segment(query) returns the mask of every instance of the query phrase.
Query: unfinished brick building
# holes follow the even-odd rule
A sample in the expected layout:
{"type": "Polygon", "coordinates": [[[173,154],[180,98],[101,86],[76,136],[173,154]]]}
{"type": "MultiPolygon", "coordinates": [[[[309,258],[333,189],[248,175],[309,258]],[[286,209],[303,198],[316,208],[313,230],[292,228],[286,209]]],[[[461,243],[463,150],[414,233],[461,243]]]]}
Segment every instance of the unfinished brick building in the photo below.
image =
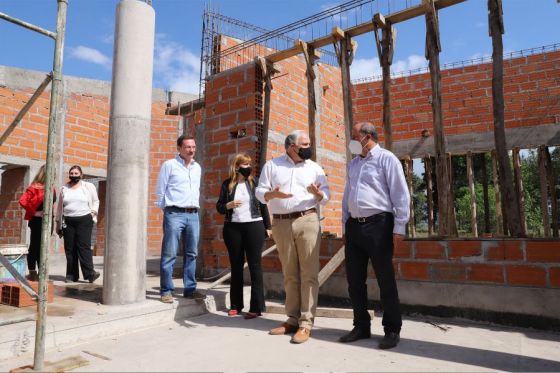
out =
{"type": "MultiPolygon", "coordinates": [[[[201,272],[205,275],[215,274],[229,267],[227,251],[221,237],[222,217],[214,210],[220,184],[227,176],[230,157],[239,152],[247,152],[259,163],[282,153],[284,136],[295,129],[308,130],[308,95],[305,57],[299,55],[273,64],[279,71],[271,81],[270,112],[266,134],[263,127],[267,80],[254,57],[241,55],[229,62],[226,57],[218,59],[220,67],[207,77],[203,99],[181,96],[179,107],[169,108],[162,92],[155,92],[152,107],[150,201],[148,233],[149,255],[160,255],[162,213],[153,205],[156,178],[161,163],[175,154],[175,137],[184,132],[195,135],[199,148],[197,156],[203,168],[202,209],[201,272]]],[[[407,305],[438,307],[467,315],[470,310],[483,310],[492,315],[520,315],[558,324],[560,297],[560,242],[555,238],[539,239],[483,238],[413,238],[409,227],[409,239],[396,249],[394,260],[402,302],[407,305]],[[521,306],[516,299],[526,299],[521,306]]],[[[560,51],[556,45],[524,55],[514,55],[504,63],[507,149],[560,145],[557,128],[560,121],[560,51]]],[[[58,167],[65,170],[73,163],[82,165],[87,176],[99,179],[101,206],[95,245],[96,255],[103,255],[104,245],[104,178],[106,174],[109,107],[107,83],[81,79],[79,88],[67,77],[65,129],[61,136],[64,163],[58,167]]],[[[442,70],[442,93],[444,129],[449,152],[454,155],[489,152],[494,149],[491,80],[491,63],[481,63],[442,70]]],[[[320,62],[316,69],[319,89],[315,90],[318,117],[315,130],[317,160],[327,174],[333,198],[321,213],[323,231],[331,233],[322,243],[321,260],[323,266],[343,244],[336,234],[340,235],[340,204],[345,183],[346,151],[343,93],[340,67],[320,62]]],[[[24,242],[26,228],[17,201],[34,169],[41,165],[45,156],[49,93],[45,93],[0,150],[0,160],[3,164],[0,203],[0,243],[24,242]]],[[[430,75],[424,72],[392,79],[392,131],[393,151],[403,160],[433,156],[432,119],[430,75]]],[[[0,129],[6,127],[41,79],[41,73],[2,67],[0,85],[0,129]]],[[[376,80],[351,85],[354,121],[371,121],[378,127],[382,144],[385,140],[382,124],[382,81],[376,80]]],[[[279,260],[273,253],[263,259],[267,289],[272,293],[281,293],[282,285],[279,260]]],[[[321,287],[321,295],[347,298],[343,266],[321,287]]],[[[213,46],[228,50],[241,42],[237,39],[222,34],[213,46]]],[[[371,284],[370,291],[376,299],[376,288],[371,284]]],[[[262,45],[255,52],[266,50],[262,45]]]]}

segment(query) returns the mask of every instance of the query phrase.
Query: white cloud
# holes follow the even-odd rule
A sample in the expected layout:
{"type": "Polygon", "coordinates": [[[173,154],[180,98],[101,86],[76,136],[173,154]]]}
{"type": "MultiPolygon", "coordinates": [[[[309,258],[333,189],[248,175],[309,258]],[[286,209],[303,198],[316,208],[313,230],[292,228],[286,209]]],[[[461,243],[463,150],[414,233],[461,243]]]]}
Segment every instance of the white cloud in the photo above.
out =
{"type": "Polygon", "coordinates": [[[406,60],[400,60],[396,62],[395,61],[390,69],[396,73],[408,71],[427,67],[428,63],[424,56],[416,55],[409,55],[406,60]]]}
{"type": "Polygon", "coordinates": [[[351,75],[352,79],[358,79],[367,77],[378,76],[382,74],[382,71],[377,57],[369,59],[366,58],[362,59],[354,59],[351,65],[351,75]]]}
{"type": "MultiPolygon", "coordinates": [[[[377,57],[369,59],[356,59],[352,62],[351,69],[351,76],[353,80],[362,78],[378,76],[382,75],[382,70],[377,57]]],[[[410,55],[404,60],[394,61],[391,67],[391,71],[393,74],[426,67],[427,66],[427,62],[423,56],[417,55],[410,55]]]]}
{"type": "Polygon", "coordinates": [[[470,56],[468,59],[472,60],[481,59],[486,59],[490,57],[491,57],[491,53],[486,53],[488,52],[482,53],[481,51],[470,56]]]}
{"type": "Polygon", "coordinates": [[[199,86],[200,57],[181,44],[167,40],[166,34],[157,34],[156,37],[154,63],[154,78],[157,84],[161,85],[167,90],[198,94],[199,86]]]}
{"type": "Polygon", "coordinates": [[[112,63],[111,59],[98,50],[80,45],[74,48],[70,48],[70,55],[75,58],[79,59],[102,66],[102,67],[110,69],[112,63]]]}
{"type": "MultiPolygon", "coordinates": [[[[331,21],[335,22],[340,24],[343,21],[347,21],[348,19],[348,15],[349,11],[341,13],[331,16],[331,21]]],[[[320,6],[321,11],[324,11],[329,10],[333,8],[340,8],[340,4],[328,3],[329,4],[324,4],[320,6]]],[[[333,13],[337,10],[333,9],[333,13]]],[[[353,11],[351,10],[350,10],[351,13],[353,11]]]]}

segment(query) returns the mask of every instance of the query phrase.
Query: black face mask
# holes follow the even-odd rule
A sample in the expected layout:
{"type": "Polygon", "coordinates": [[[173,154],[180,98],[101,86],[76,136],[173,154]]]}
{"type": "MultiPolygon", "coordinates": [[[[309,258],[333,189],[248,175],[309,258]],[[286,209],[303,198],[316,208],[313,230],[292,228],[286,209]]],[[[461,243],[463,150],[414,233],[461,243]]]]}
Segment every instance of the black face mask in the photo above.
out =
{"type": "Polygon", "coordinates": [[[312,151],[310,147],[306,148],[300,148],[298,152],[298,155],[301,159],[306,160],[311,158],[312,156],[312,151]]]}
{"type": "Polygon", "coordinates": [[[81,178],[81,176],[69,176],[70,181],[74,183],[77,183],[81,178]]]}
{"type": "Polygon", "coordinates": [[[238,170],[239,174],[240,174],[246,178],[247,178],[251,175],[252,169],[251,167],[240,167],[238,170]]]}

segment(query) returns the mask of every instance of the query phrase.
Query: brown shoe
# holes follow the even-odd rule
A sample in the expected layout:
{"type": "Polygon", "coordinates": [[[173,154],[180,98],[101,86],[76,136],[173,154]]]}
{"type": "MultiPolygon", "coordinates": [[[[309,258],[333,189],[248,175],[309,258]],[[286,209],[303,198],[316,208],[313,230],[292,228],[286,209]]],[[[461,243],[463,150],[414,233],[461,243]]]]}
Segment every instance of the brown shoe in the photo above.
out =
{"type": "Polygon", "coordinates": [[[310,337],[310,329],[308,329],[304,327],[300,327],[291,340],[292,343],[300,344],[306,342],[310,337]]]}
{"type": "Polygon", "coordinates": [[[298,326],[291,325],[286,322],[281,325],[281,326],[271,329],[269,332],[270,335],[282,335],[294,333],[298,330],[298,326]]]}

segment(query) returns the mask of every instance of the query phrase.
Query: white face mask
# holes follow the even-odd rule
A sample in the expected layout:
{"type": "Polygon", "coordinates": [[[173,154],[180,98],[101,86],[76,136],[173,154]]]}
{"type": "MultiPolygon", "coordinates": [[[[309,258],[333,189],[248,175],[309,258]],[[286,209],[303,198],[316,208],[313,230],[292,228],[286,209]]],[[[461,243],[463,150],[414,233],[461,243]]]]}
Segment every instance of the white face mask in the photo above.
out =
{"type": "Polygon", "coordinates": [[[352,154],[357,155],[361,154],[364,147],[363,145],[362,147],[361,141],[351,139],[348,145],[348,147],[349,149],[352,154]]]}

